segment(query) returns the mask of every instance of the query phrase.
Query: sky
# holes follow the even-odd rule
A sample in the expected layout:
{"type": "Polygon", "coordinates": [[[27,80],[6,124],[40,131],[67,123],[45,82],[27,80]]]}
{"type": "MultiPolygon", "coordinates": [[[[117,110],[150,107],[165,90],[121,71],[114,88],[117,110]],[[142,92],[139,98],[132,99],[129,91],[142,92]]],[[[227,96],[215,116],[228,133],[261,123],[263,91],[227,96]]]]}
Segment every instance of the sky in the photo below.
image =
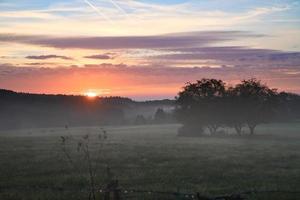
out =
{"type": "Polygon", "coordinates": [[[290,92],[300,93],[300,0],[294,0],[150,0],[9,0],[0,0],[0,88],[22,92],[60,94],[79,94],[94,93],[100,96],[126,96],[137,100],[174,98],[186,82],[192,82],[202,78],[215,78],[224,80],[228,85],[233,85],[244,79],[257,78],[271,87],[290,92]]]}

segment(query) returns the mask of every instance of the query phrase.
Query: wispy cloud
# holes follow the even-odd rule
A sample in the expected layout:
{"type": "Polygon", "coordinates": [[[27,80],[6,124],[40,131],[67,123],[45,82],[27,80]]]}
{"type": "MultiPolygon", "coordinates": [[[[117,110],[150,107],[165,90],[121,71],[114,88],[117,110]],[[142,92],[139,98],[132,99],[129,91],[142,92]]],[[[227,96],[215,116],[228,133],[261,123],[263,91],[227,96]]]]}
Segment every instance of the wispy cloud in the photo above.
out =
{"type": "Polygon", "coordinates": [[[90,6],[95,12],[109,22],[112,23],[111,17],[110,19],[105,13],[104,15],[104,11],[103,13],[99,8],[94,5],[88,0],[83,0],[86,4],[90,6]]]}
{"type": "Polygon", "coordinates": [[[157,59],[158,60],[168,60],[165,62],[172,63],[182,63],[183,66],[187,61],[194,63],[195,66],[202,61],[206,61],[208,66],[214,64],[218,66],[226,65],[231,66],[237,66],[252,67],[254,66],[264,68],[268,67],[269,68],[294,67],[298,67],[300,62],[300,52],[287,52],[275,50],[267,49],[258,49],[246,47],[232,46],[228,46],[226,47],[213,47],[191,48],[187,48],[169,49],[170,52],[174,52],[168,54],[151,56],[152,61],[157,59]]]}
{"type": "Polygon", "coordinates": [[[69,60],[73,60],[73,58],[65,56],[53,55],[40,55],[36,56],[27,56],[24,58],[31,59],[43,60],[50,59],[55,59],[59,58],[57,59],[69,60]]]}
{"type": "Polygon", "coordinates": [[[117,9],[123,14],[127,17],[128,17],[128,13],[121,7],[113,0],[107,0],[109,1],[113,4],[116,9],[117,9]]]}
{"type": "Polygon", "coordinates": [[[86,56],[83,58],[96,59],[105,60],[109,59],[113,59],[113,57],[108,54],[99,54],[95,55],[86,56]]]}
{"type": "MultiPolygon", "coordinates": [[[[247,30],[248,25],[261,18],[275,13],[288,11],[294,7],[286,3],[278,4],[268,4],[269,6],[254,5],[250,7],[245,4],[245,9],[237,9],[234,12],[229,9],[221,9],[222,6],[214,7],[203,7],[201,1],[187,1],[183,3],[171,4],[161,4],[157,2],[125,0],[123,1],[107,0],[103,1],[89,0],[82,0],[69,2],[64,4],[55,2],[48,8],[32,9],[1,10],[0,17],[4,18],[0,24],[0,32],[9,32],[20,33],[25,32],[29,33],[36,32],[44,34],[53,34],[58,33],[68,35],[72,34],[89,35],[141,35],[158,34],[170,32],[176,32],[202,30],[220,30],[225,29],[230,30],[242,27],[247,30]],[[6,22],[6,26],[2,25],[6,22]],[[77,27],[84,27],[79,29],[77,27]]],[[[244,8],[243,2],[236,8],[244,8]]],[[[259,29],[262,24],[258,24],[254,29],[259,29]]],[[[268,24],[267,20],[261,23],[268,24]]]]}
{"type": "Polygon", "coordinates": [[[233,20],[242,21],[250,19],[253,19],[258,17],[261,16],[273,13],[285,11],[290,9],[290,6],[286,5],[284,5],[282,6],[264,7],[259,7],[249,11],[243,15],[238,16],[234,17],[233,16],[233,20]]]}
{"type": "Polygon", "coordinates": [[[49,66],[53,65],[52,66],[54,65],[55,67],[57,64],[56,63],[48,62],[34,62],[30,63],[24,63],[24,65],[32,66],[36,66],[41,67],[46,65],[47,66],[51,65],[49,66]]]}
{"type": "Polygon", "coordinates": [[[0,35],[0,42],[9,42],[43,46],[66,49],[64,48],[95,49],[140,49],[159,48],[192,47],[202,46],[210,44],[218,43],[218,42],[234,40],[241,38],[256,37],[260,37],[263,35],[254,34],[249,32],[233,31],[211,31],[207,32],[196,32],[178,33],[161,35],[151,36],[142,36],[98,37],[61,37],[30,35],[1,34],[0,35]]]}

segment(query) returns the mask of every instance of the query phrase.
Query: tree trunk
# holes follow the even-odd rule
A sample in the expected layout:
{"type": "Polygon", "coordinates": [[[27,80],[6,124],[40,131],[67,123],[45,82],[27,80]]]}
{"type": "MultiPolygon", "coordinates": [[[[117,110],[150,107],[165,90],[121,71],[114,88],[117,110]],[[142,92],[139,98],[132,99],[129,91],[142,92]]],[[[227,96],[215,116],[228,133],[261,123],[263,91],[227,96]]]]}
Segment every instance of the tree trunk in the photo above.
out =
{"type": "Polygon", "coordinates": [[[234,127],[238,135],[241,136],[242,134],[242,127],[239,123],[238,125],[235,125],[234,127]]]}
{"type": "Polygon", "coordinates": [[[252,124],[250,125],[248,124],[249,129],[250,131],[250,135],[254,135],[256,124],[252,124]]]}
{"type": "Polygon", "coordinates": [[[211,135],[215,135],[217,131],[218,127],[217,125],[212,125],[208,126],[208,128],[209,130],[211,135]]]}

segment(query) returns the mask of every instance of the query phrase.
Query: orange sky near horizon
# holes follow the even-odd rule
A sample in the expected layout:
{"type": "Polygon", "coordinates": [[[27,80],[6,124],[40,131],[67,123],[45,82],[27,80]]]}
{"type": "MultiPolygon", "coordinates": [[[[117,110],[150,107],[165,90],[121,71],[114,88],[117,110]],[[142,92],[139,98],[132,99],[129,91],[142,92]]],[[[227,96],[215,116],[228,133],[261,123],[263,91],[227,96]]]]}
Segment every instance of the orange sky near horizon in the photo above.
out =
{"type": "Polygon", "coordinates": [[[281,78],[280,73],[264,74],[260,71],[250,71],[241,77],[239,73],[230,71],[221,73],[216,73],[217,68],[210,72],[211,69],[195,68],[169,68],[164,71],[155,68],[151,69],[147,68],[147,71],[135,71],[136,69],[132,67],[127,67],[124,69],[107,69],[101,68],[74,68],[68,69],[64,68],[44,69],[34,69],[5,78],[1,84],[1,87],[21,92],[37,93],[60,94],[83,95],[88,92],[93,92],[100,96],[121,96],[128,97],[139,100],[154,99],[174,98],[188,80],[192,82],[202,78],[218,78],[222,79],[229,85],[233,85],[244,79],[255,77],[259,78],[264,77],[263,82],[272,87],[293,92],[299,91],[299,85],[297,75],[289,75],[289,79],[281,78]]]}

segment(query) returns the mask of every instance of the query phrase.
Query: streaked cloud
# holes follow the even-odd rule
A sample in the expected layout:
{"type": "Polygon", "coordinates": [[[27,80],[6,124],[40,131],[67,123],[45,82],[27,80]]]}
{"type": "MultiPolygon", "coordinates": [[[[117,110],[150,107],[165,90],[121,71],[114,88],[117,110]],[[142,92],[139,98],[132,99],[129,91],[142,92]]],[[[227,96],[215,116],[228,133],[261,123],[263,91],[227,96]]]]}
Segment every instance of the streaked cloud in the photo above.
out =
{"type": "MultiPolygon", "coordinates": [[[[36,32],[40,34],[54,34],[59,33],[65,35],[137,35],[161,34],[171,32],[177,32],[201,30],[236,30],[242,28],[244,31],[249,25],[253,26],[253,22],[259,23],[253,29],[258,29],[264,21],[268,24],[266,19],[262,18],[273,14],[286,12],[297,9],[299,6],[290,2],[274,3],[263,4],[256,2],[252,5],[244,1],[238,3],[209,1],[184,1],[180,3],[167,3],[160,2],[124,0],[120,1],[110,0],[85,0],[75,1],[65,1],[64,3],[54,0],[51,6],[38,8],[32,5],[35,9],[21,9],[15,4],[18,9],[1,10],[0,14],[0,18],[5,18],[1,21],[6,25],[0,27],[0,32],[29,33],[36,32]],[[226,8],[226,4],[232,4],[237,9],[226,8]],[[77,27],[85,27],[80,29],[77,27]]],[[[30,8],[30,4],[25,6],[30,8]]]]}
{"type": "Polygon", "coordinates": [[[113,59],[113,57],[109,54],[97,54],[95,55],[86,56],[83,58],[95,59],[104,60],[109,59],[113,59]]]}
{"type": "Polygon", "coordinates": [[[288,52],[276,50],[266,49],[258,49],[246,47],[232,46],[227,46],[223,47],[213,47],[191,48],[187,48],[169,49],[170,52],[175,52],[170,54],[151,56],[152,59],[165,60],[170,63],[180,63],[186,61],[194,61],[194,63],[201,62],[201,60],[209,60],[208,65],[215,64],[220,66],[224,65],[233,66],[240,66],[249,67],[253,66],[265,68],[268,67],[268,68],[295,67],[299,67],[300,61],[300,52],[288,52]]]}
{"type": "Polygon", "coordinates": [[[37,35],[28,35],[6,34],[0,34],[0,42],[6,42],[19,43],[49,47],[59,48],[64,49],[68,48],[87,49],[131,49],[162,48],[183,47],[202,46],[216,43],[218,42],[234,40],[241,38],[254,37],[260,37],[263,35],[255,34],[250,32],[236,31],[211,31],[205,32],[195,32],[177,33],[160,35],[148,36],[135,36],[93,37],[85,37],[81,36],[77,37],[61,37],[37,35]]]}
{"type": "Polygon", "coordinates": [[[53,55],[40,55],[36,56],[30,55],[32,56],[27,56],[24,58],[31,59],[41,60],[52,59],[58,59],[69,60],[73,60],[73,58],[65,56],[53,55]]]}

